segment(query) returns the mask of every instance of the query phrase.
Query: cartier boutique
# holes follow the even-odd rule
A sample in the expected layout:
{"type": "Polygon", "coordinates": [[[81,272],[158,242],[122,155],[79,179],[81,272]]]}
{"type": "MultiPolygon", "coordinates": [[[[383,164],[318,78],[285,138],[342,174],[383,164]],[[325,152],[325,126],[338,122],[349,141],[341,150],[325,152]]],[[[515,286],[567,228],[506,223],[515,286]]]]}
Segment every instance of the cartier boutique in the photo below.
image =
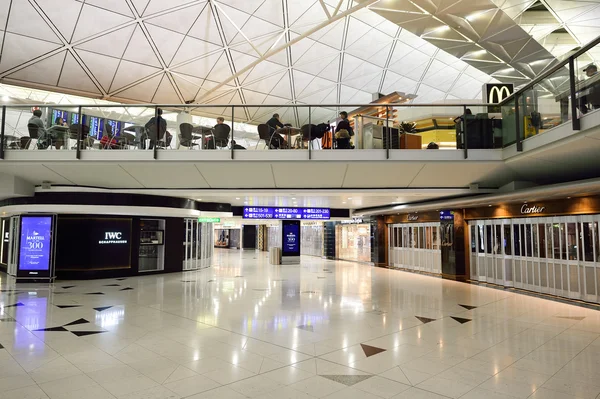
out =
{"type": "Polygon", "coordinates": [[[467,258],[469,265],[471,280],[495,284],[506,287],[512,287],[579,300],[600,303],[600,197],[583,197],[549,201],[541,199],[525,203],[490,206],[465,210],[465,215],[468,225],[469,254],[467,258]]]}

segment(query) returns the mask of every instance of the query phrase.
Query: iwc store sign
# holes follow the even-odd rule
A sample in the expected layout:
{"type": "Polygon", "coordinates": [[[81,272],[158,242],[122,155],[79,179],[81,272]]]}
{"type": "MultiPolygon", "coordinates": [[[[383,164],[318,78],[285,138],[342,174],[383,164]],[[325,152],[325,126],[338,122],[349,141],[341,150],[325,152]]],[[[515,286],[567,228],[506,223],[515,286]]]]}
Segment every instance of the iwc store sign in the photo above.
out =
{"type": "Polygon", "coordinates": [[[520,209],[520,213],[524,215],[540,214],[544,212],[545,208],[546,207],[533,205],[523,204],[520,209]]]}
{"type": "Polygon", "coordinates": [[[98,244],[126,244],[128,243],[127,239],[123,239],[123,233],[121,232],[105,232],[104,235],[104,239],[98,241],[98,244]]]}

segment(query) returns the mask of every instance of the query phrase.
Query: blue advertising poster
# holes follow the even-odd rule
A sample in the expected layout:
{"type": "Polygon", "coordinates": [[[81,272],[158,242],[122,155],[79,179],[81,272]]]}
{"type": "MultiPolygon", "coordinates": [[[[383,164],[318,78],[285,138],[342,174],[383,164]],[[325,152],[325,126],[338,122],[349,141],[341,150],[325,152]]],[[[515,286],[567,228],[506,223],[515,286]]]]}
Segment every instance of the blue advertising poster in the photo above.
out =
{"type": "Polygon", "coordinates": [[[299,222],[293,223],[295,222],[283,222],[283,245],[282,254],[289,256],[300,256],[300,226],[299,222]]]}
{"type": "Polygon", "coordinates": [[[19,259],[19,270],[28,271],[48,271],[50,267],[52,218],[51,216],[23,216],[21,219],[21,233],[19,259]]]}

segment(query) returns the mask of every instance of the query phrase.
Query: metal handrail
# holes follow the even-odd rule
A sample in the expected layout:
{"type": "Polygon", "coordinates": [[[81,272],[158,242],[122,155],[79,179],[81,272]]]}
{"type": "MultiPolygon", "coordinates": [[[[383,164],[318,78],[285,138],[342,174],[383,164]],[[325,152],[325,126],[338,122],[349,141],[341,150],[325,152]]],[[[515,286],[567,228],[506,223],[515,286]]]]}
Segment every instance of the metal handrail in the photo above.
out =
{"type": "Polygon", "coordinates": [[[32,104],[4,104],[8,108],[22,108],[46,106],[53,107],[76,108],[80,107],[85,108],[134,108],[138,107],[155,108],[224,108],[234,107],[237,108],[289,108],[298,107],[303,108],[307,107],[328,108],[348,108],[352,107],[356,108],[368,106],[371,107],[413,107],[417,108],[432,107],[440,107],[457,108],[465,106],[482,106],[480,107],[497,106],[499,104],[485,103],[435,104],[390,103],[384,104],[371,103],[367,104],[275,104],[271,105],[267,104],[262,104],[258,105],[254,104],[191,104],[64,104],[42,103],[34,103],[32,104]]]}
{"type": "Polygon", "coordinates": [[[588,43],[575,52],[546,71],[539,75],[517,91],[512,94],[499,104],[501,106],[505,105],[512,100],[513,100],[526,91],[530,89],[537,84],[538,84],[569,64],[573,60],[584,54],[594,47],[600,44],[600,36],[599,36],[588,43]]]}

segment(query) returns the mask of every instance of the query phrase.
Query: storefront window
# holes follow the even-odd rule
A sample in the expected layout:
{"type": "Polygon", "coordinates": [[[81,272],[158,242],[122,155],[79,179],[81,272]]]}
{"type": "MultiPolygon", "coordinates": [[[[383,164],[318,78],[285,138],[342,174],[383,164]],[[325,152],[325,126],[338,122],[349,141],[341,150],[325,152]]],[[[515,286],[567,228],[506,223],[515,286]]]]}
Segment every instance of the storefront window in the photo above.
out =
{"type": "Polygon", "coordinates": [[[520,237],[521,225],[517,224],[513,225],[514,236],[514,240],[515,256],[521,256],[521,242],[520,237]]]}
{"type": "Polygon", "coordinates": [[[494,245],[494,253],[497,254],[502,254],[502,238],[501,233],[502,235],[502,229],[500,225],[495,225],[494,228],[495,232],[494,245]]]}
{"type": "Polygon", "coordinates": [[[531,227],[532,235],[532,246],[533,250],[532,254],[535,258],[539,257],[539,252],[538,233],[537,224],[533,224],[531,227]]]}
{"type": "Polygon", "coordinates": [[[492,253],[493,245],[492,231],[492,227],[491,225],[487,225],[485,226],[486,234],[486,251],[489,255],[490,254],[492,253]]]}
{"type": "Polygon", "coordinates": [[[553,239],[553,231],[554,229],[552,224],[546,224],[546,246],[547,250],[546,252],[547,258],[552,259],[556,256],[554,248],[555,248],[554,240],[558,240],[558,238],[553,239]]]}
{"type": "Polygon", "coordinates": [[[476,226],[471,224],[470,229],[471,249],[472,254],[477,252],[477,245],[476,226]]]}
{"type": "Polygon", "coordinates": [[[432,228],[433,240],[433,248],[434,250],[438,250],[440,249],[439,244],[439,226],[435,226],[432,228]]]}
{"type": "Polygon", "coordinates": [[[403,247],[405,248],[409,248],[411,243],[410,231],[410,227],[403,227],[403,247]]]}
{"type": "Polygon", "coordinates": [[[546,246],[547,248],[546,237],[545,224],[539,224],[538,227],[539,240],[540,258],[546,258],[546,246]]]}
{"type": "Polygon", "coordinates": [[[511,225],[507,224],[505,225],[504,226],[504,253],[507,255],[512,255],[511,229],[511,225]]]}
{"type": "Polygon", "coordinates": [[[370,224],[357,224],[341,225],[342,224],[336,226],[336,257],[340,259],[363,262],[371,262],[371,253],[370,224]]]}
{"type": "Polygon", "coordinates": [[[485,245],[484,231],[484,226],[482,225],[478,225],[478,237],[479,249],[478,247],[479,253],[484,253],[485,251],[485,245]]]}
{"type": "Polygon", "coordinates": [[[568,260],[577,260],[577,237],[576,230],[577,232],[576,223],[567,223],[567,231],[568,253],[568,260]]]}

